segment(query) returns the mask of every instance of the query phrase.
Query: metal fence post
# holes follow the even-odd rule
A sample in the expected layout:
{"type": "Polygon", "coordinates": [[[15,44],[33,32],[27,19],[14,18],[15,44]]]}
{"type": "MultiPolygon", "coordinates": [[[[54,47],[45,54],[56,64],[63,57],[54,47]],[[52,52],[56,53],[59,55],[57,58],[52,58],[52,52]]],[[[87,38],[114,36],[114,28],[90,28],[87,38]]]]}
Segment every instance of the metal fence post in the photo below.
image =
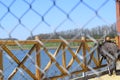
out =
{"type": "Polygon", "coordinates": [[[119,41],[118,39],[118,45],[120,49],[120,0],[116,0],[116,17],[117,21],[116,22],[117,30],[119,37],[118,36],[119,41]]]}

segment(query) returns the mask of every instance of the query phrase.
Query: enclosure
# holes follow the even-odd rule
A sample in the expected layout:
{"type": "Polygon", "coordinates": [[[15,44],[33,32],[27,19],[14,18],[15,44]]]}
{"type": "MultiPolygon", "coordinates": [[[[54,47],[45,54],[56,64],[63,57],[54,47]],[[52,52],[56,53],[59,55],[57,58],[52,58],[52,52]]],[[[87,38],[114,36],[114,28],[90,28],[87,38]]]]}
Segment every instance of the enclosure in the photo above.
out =
{"type": "Polygon", "coordinates": [[[88,75],[94,75],[100,77],[101,72],[107,71],[106,61],[99,53],[97,49],[98,47],[94,45],[100,42],[104,41],[107,36],[111,38],[109,40],[115,42],[120,47],[120,40],[119,36],[120,28],[120,20],[119,22],[120,14],[120,0],[0,0],[0,11],[1,9],[0,16],[0,66],[1,80],[5,79],[12,80],[50,80],[65,80],[74,79],[77,77],[82,77],[87,74],[88,75]]]}

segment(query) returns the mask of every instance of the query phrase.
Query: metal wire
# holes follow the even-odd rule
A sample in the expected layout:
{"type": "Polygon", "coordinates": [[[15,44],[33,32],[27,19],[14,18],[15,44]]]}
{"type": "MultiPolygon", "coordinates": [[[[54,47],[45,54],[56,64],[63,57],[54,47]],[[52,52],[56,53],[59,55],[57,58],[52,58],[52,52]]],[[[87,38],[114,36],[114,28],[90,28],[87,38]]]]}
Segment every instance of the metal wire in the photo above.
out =
{"type": "MultiPolygon", "coordinates": [[[[9,39],[13,39],[25,40],[29,37],[31,37],[33,40],[35,35],[47,33],[52,33],[57,36],[65,43],[66,43],[67,47],[63,50],[63,52],[67,51],[68,48],[71,48],[70,43],[82,35],[79,33],[73,36],[69,42],[63,36],[59,34],[58,33],[63,30],[64,32],[64,28],[66,30],[72,29],[71,30],[76,28],[79,29],[83,29],[81,30],[88,28],[90,29],[91,23],[98,19],[98,21],[101,21],[101,24],[97,24],[97,22],[94,22],[96,23],[91,25],[95,26],[102,25],[106,25],[113,24],[110,20],[103,16],[105,9],[104,11],[103,9],[103,13],[101,13],[102,9],[106,8],[107,6],[111,6],[110,3],[112,3],[115,5],[116,0],[103,0],[100,2],[101,1],[96,0],[92,1],[84,0],[1,0],[0,3],[0,11],[1,9],[0,18],[0,39],[5,40],[3,39],[8,39],[4,42],[6,46],[6,44],[9,39]],[[95,5],[96,2],[98,1],[98,6],[93,6],[92,3],[95,5]],[[83,11],[84,14],[83,15],[81,11],[83,11]],[[89,11],[88,12],[88,13],[85,12],[89,11]],[[85,17],[82,16],[85,15],[85,17]],[[83,22],[82,20],[83,18],[83,22]]],[[[50,76],[49,71],[45,72],[35,64],[35,58],[31,57],[32,56],[25,53],[28,52],[24,50],[22,44],[21,44],[16,40],[16,46],[17,44],[19,50],[24,54],[26,54],[31,61],[27,64],[30,65],[34,65],[35,68],[39,68],[39,69],[44,75],[43,79],[45,78],[49,79],[50,76]]],[[[4,57],[3,61],[5,61],[5,59],[9,60],[10,65],[9,63],[8,65],[4,63],[6,65],[3,72],[4,79],[8,79],[7,78],[10,74],[7,74],[6,71],[9,73],[12,72],[7,68],[11,68],[12,70],[11,66],[15,68],[14,61],[4,52],[4,57]]],[[[35,40],[39,43],[40,43],[43,48],[46,48],[53,58],[56,60],[56,59],[61,57],[63,55],[61,54],[55,56],[51,55],[54,53],[47,49],[45,43],[46,45],[47,41],[43,43],[41,40],[35,40]]],[[[20,74],[18,79],[21,80],[23,79],[27,80],[26,73],[21,70],[21,68],[17,67],[20,74]]],[[[74,66],[74,68],[68,71],[68,77],[70,78],[69,76],[75,76],[69,73],[72,71],[75,71],[80,65],[79,63],[78,65],[74,66]]],[[[97,75],[99,75],[99,73],[95,70],[91,67],[93,66],[88,65],[89,69],[97,75]]],[[[94,38],[93,36],[90,36],[89,33],[86,37],[92,40],[93,40],[94,43],[98,43],[94,38]]],[[[101,38],[103,39],[110,33],[106,31],[108,30],[103,30],[106,32],[103,34],[101,38]]],[[[17,52],[17,53],[11,50],[15,56],[19,57],[19,52],[17,52]]],[[[78,54],[77,57],[83,60],[82,55],[78,54]]],[[[48,40],[51,39],[52,39],[53,35],[49,35],[51,36],[48,36],[48,40]]],[[[96,46],[90,51],[89,55],[94,51],[92,51],[94,48],[97,49],[96,46]]],[[[58,62],[53,62],[51,66],[52,67],[58,62]]],[[[110,9],[104,13],[108,14],[110,13],[110,9]]],[[[54,68],[52,68],[54,72],[53,73],[55,74],[54,68]]],[[[18,74],[17,72],[15,76],[19,75],[18,74]]],[[[67,73],[67,70],[63,68],[67,73]]],[[[30,66],[25,65],[29,68],[30,66]]],[[[64,80],[69,79],[67,78],[65,78],[64,80]]],[[[88,57],[88,55],[87,55],[84,57],[88,57]]],[[[82,60],[81,64],[84,62],[82,60]]],[[[1,47],[4,45],[0,45],[1,47]]],[[[23,58],[20,59],[20,60],[21,61],[23,58]]],[[[86,36],[84,35],[83,35],[82,36],[86,36]]],[[[42,53],[42,48],[41,51],[42,53]]]]}

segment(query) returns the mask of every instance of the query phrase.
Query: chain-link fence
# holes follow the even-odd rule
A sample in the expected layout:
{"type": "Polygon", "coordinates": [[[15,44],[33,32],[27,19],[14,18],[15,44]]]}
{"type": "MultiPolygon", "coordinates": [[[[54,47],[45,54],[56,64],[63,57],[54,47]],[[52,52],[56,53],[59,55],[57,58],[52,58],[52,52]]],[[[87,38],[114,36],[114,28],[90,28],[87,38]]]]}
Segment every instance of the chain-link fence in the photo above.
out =
{"type": "MultiPolygon", "coordinates": [[[[86,61],[91,64],[96,63],[93,65],[88,65],[89,70],[94,74],[99,75],[99,71],[101,71],[104,69],[96,70],[92,67],[97,67],[94,65],[100,66],[102,66],[98,64],[102,64],[102,58],[100,56],[101,62],[97,61],[97,60],[100,55],[96,56],[99,52],[95,51],[96,49],[97,51],[98,44],[96,47],[96,44],[107,36],[109,36],[113,38],[117,35],[116,28],[116,0],[0,0],[0,25],[1,53],[3,56],[1,59],[1,64],[3,61],[3,67],[1,73],[2,77],[6,80],[7,79],[29,80],[36,79],[36,76],[39,77],[36,73],[41,73],[40,75],[42,79],[54,79],[53,76],[58,76],[58,79],[64,79],[66,80],[82,76],[81,69],[83,69],[83,73],[87,71],[84,65],[86,61]],[[84,40],[80,41],[81,36],[82,37],[87,37],[85,38],[93,41],[91,42],[84,42],[84,40]],[[34,40],[36,35],[40,37],[39,41],[38,39],[34,40]],[[93,62],[87,61],[91,59],[89,58],[93,59],[93,62]],[[88,44],[90,49],[86,49],[88,44]],[[37,54],[38,58],[36,60],[36,56],[37,54]],[[95,40],[99,38],[99,41],[95,40]],[[37,46],[36,43],[40,43],[37,46]],[[66,54],[66,58],[65,59],[65,55],[62,54],[66,54]],[[70,48],[74,47],[74,49],[70,48]],[[39,61],[38,59],[40,59],[40,63],[39,61]],[[80,47],[83,46],[83,48],[80,47]],[[69,62],[71,61],[72,63],[69,62]],[[41,66],[40,68],[38,67],[41,66]],[[57,75],[62,75],[60,76],[57,75]]],[[[104,59],[103,63],[107,64],[106,63],[106,61],[104,59]]],[[[105,53],[109,54],[108,52],[105,53]]]]}

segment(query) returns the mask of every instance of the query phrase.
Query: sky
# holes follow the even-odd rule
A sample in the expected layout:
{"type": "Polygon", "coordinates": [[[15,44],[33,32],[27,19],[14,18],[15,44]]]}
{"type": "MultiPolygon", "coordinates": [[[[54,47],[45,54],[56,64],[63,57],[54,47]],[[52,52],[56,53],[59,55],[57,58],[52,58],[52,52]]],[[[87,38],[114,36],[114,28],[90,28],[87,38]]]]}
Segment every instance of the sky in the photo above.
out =
{"type": "Polygon", "coordinates": [[[115,0],[0,0],[0,38],[16,38],[20,40],[24,40],[28,37],[32,35],[57,32],[62,31],[79,28],[77,29],[86,28],[92,29],[91,28],[104,25],[108,25],[112,24],[116,22],[116,9],[115,0]]]}

